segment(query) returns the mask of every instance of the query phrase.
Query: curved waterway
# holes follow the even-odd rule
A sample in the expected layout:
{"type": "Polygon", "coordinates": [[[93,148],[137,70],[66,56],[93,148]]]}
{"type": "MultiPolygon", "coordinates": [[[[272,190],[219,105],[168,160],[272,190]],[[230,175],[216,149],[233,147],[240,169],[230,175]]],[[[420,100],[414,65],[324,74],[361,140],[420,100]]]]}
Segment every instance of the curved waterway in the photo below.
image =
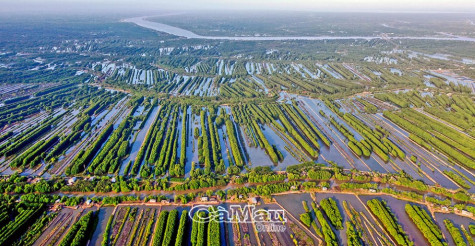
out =
{"type": "Polygon", "coordinates": [[[188,30],[157,22],[146,20],[154,16],[143,16],[141,17],[137,17],[125,19],[122,21],[133,23],[139,26],[157,31],[162,32],[181,37],[192,39],[226,40],[241,41],[273,41],[296,40],[359,40],[387,39],[396,40],[404,39],[419,40],[430,40],[453,41],[458,41],[475,42],[475,38],[454,36],[446,37],[423,37],[404,36],[400,37],[374,36],[203,36],[188,30]]]}

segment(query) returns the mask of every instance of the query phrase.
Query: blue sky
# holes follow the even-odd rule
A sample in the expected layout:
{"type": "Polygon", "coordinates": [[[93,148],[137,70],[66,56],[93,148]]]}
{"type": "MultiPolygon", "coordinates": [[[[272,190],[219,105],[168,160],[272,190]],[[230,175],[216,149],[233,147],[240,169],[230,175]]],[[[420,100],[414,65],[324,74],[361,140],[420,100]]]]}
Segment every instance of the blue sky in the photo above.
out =
{"type": "Polygon", "coordinates": [[[29,11],[38,10],[42,11],[53,10],[112,10],[179,10],[237,9],[242,10],[252,9],[253,10],[292,10],[319,11],[370,12],[475,12],[475,0],[329,0],[231,0],[126,0],[3,0],[2,5],[3,11],[29,11]]]}

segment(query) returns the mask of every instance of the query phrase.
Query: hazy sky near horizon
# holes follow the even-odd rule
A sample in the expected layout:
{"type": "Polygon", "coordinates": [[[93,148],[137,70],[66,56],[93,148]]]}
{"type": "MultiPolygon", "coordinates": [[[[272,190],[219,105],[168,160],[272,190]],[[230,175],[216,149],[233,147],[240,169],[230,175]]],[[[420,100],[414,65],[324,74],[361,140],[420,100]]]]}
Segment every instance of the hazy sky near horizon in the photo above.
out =
{"type": "Polygon", "coordinates": [[[1,4],[3,12],[11,12],[38,11],[45,12],[66,11],[70,12],[77,11],[102,11],[106,10],[115,11],[154,11],[165,10],[169,11],[176,10],[211,10],[215,9],[238,10],[294,10],[298,11],[365,12],[470,12],[475,13],[475,0],[330,0],[246,0],[143,0],[3,0],[1,4]]]}

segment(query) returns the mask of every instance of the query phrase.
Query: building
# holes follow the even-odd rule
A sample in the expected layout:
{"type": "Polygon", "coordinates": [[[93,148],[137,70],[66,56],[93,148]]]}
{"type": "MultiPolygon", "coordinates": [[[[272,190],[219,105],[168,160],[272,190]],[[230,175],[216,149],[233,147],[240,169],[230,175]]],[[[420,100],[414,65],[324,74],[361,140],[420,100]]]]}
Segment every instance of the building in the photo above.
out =
{"type": "Polygon", "coordinates": [[[249,197],[249,201],[250,203],[255,205],[259,203],[258,197],[251,197],[250,199],[249,197]]]}
{"type": "Polygon", "coordinates": [[[68,185],[72,185],[77,181],[77,177],[73,177],[71,178],[67,181],[68,183],[68,185]]]}
{"type": "Polygon", "coordinates": [[[200,198],[201,202],[208,202],[209,200],[210,199],[206,196],[204,196],[200,198]]]}

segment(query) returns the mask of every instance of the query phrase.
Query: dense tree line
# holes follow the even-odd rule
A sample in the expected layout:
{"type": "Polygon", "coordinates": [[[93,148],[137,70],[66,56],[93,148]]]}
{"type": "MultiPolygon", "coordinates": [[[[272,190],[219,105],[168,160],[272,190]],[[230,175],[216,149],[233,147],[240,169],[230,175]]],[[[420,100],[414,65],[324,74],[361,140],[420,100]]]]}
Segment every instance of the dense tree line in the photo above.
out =
{"type": "Polygon", "coordinates": [[[449,177],[455,182],[463,188],[468,189],[472,188],[471,187],[463,178],[451,170],[444,170],[443,173],[447,175],[449,177]]]}
{"type": "Polygon", "coordinates": [[[124,119],[119,126],[115,129],[107,140],[104,145],[94,158],[91,163],[87,168],[88,173],[100,174],[113,173],[120,167],[121,161],[128,153],[129,143],[129,138],[136,123],[137,119],[130,116],[135,112],[131,110],[131,115],[124,119]]]}
{"type": "MultiPolygon", "coordinates": [[[[45,92],[45,94],[41,94],[34,98],[29,99],[25,101],[18,101],[20,102],[5,105],[0,113],[0,127],[3,127],[4,125],[13,123],[24,119],[24,118],[36,113],[38,113],[43,110],[48,110],[50,111],[61,106],[74,98],[77,99],[83,91],[77,87],[73,89],[66,88],[57,91],[45,92]]],[[[70,84],[67,86],[72,86],[75,84],[70,84]]]]}
{"type": "Polygon", "coordinates": [[[348,246],[360,246],[364,245],[361,238],[361,234],[355,227],[351,222],[347,221],[345,223],[347,229],[346,232],[348,246]]]}
{"type": "Polygon", "coordinates": [[[50,222],[56,217],[58,213],[56,212],[55,212],[48,214],[44,212],[41,218],[37,219],[35,223],[30,226],[28,230],[19,240],[12,244],[15,245],[27,245],[25,246],[33,245],[38,239],[46,229],[50,222]]]}
{"type": "Polygon", "coordinates": [[[168,216],[165,230],[163,238],[162,246],[170,246],[174,242],[174,238],[173,237],[175,234],[177,227],[176,229],[176,225],[178,218],[178,212],[177,210],[173,210],[169,212],[168,216]]]}
{"type": "Polygon", "coordinates": [[[212,219],[208,222],[206,236],[207,234],[207,245],[210,246],[220,246],[221,244],[220,229],[220,223],[219,219],[218,210],[214,207],[209,207],[209,213],[214,215],[210,215],[212,219]]]}
{"type": "Polygon", "coordinates": [[[338,230],[344,229],[343,228],[343,219],[341,215],[341,213],[337,205],[335,200],[331,198],[325,198],[327,199],[323,199],[320,201],[320,205],[323,210],[329,219],[332,225],[338,230]]]}
{"type": "Polygon", "coordinates": [[[110,238],[112,224],[114,219],[114,215],[111,215],[108,220],[105,230],[103,234],[103,239],[101,243],[101,246],[108,246],[109,244],[109,236],[110,238]]]}
{"type": "Polygon", "coordinates": [[[45,156],[44,152],[45,152],[58,141],[59,137],[55,135],[55,136],[45,140],[41,140],[37,143],[24,152],[18,157],[13,161],[9,165],[14,168],[19,167],[24,167],[29,166],[31,169],[41,163],[41,159],[45,156]]]}
{"type": "MultiPolygon", "coordinates": [[[[171,120],[168,125],[166,133],[166,137],[163,141],[158,158],[158,162],[154,162],[154,172],[155,176],[160,176],[164,174],[172,163],[176,163],[177,149],[178,138],[177,135],[177,125],[178,121],[177,119],[178,111],[178,107],[175,105],[171,114],[171,120]]],[[[170,173],[172,177],[175,176],[174,173],[170,173]]]]}
{"type": "Polygon", "coordinates": [[[19,152],[24,148],[38,140],[38,139],[51,130],[54,125],[67,113],[65,112],[53,118],[49,117],[41,122],[38,127],[33,127],[27,130],[16,136],[12,139],[0,146],[0,155],[10,156],[19,152]]]}
{"type": "Polygon", "coordinates": [[[90,211],[80,218],[78,222],[75,223],[61,241],[60,246],[78,246],[86,244],[87,240],[88,240],[88,236],[92,235],[91,231],[94,224],[95,214],[91,211],[90,211]]]}
{"type": "Polygon", "coordinates": [[[48,154],[45,159],[47,161],[55,162],[57,157],[64,152],[81,138],[81,133],[90,130],[90,127],[88,130],[88,124],[90,125],[91,121],[91,117],[87,116],[80,118],[72,127],[73,131],[68,135],[61,136],[59,142],[54,147],[48,154]]]}
{"type": "Polygon", "coordinates": [[[152,244],[153,246],[157,246],[161,245],[162,241],[164,237],[165,229],[166,231],[167,220],[169,212],[167,211],[161,211],[158,220],[155,225],[154,234],[152,244]]]}
{"type": "Polygon", "coordinates": [[[475,141],[464,135],[426,116],[411,109],[407,110],[404,110],[399,113],[392,113],[388,111],[384,111],[384,116],[397,124],[410,133],[410,138],[424,147],[431,149],[430,145],[438,149],[449,156],[449,157],[463,165],[473,168],[475,167],[475,161],[472,160],[475,155],[470,149],[470,147],[475,145],[475,141]],[[472,158],[468,157],[467,155],[471,156],[472,158]]]}
{"type": "Polygon", "coordinates": [[[403,230],[401,226],[398,222],[396,218],[388,207],[385,201],[381,201],[378,199],[373,199],[366,202],[371,211],[381,222],[386,230],[387,230],[393,239],[395,239],[398,245],[413,245],[413,242],[409,240],[408,236],[406,234],[403,230]]]}
{"type": "MultiPolygon", "coordinates": [[[[133,176],[137,174],[138,173],[144,159],[148,159],[146,157],[148,150],[153,142],[154,137],[158,127],[160,127],[160,116],[164,111],[164,106],[166,109],[166,105],[162,105],[159,110],[158,115],[152,125],[147,132],[146,135],[144,142],[142,143],[131,168],[127,171],[133,176]]],[[[153,106],[150,110],[151,111],[153,110],[153,106]]]]}
{"type": "Polygon", "coordinates": [[[205,174],[210,173],[211,171],[212,165],[211,167],[212,157],[210,151],[210,136],[209,132],[212,130],[207,128],[208,124],[206,124],[207,114],[205,110],[200,111],[201,134],[201,149],[199,157],[200,160],[200,164],[204,164],[204,170],[205,174]]]}
{"type": "Polygon", "coordinates": [[[296,129],[289,121],[282,110],[276,105],[268,105],[273,108],[277,114],[277,116],[280,121],[283,125],[282,126],[278,124],[274,124],[274,126],[284,134],[295,146],[299,146],[303,148],[307,153],[310,157],[315,158],[318,156],[318,152],[314,148],[318,149],[320,146],[313,143],[314,145],[313,147],[306,141],[304,139],[296,129]]]}
{"type": "Polygon", "coordinates": [[[185,236],[186,230],[187,232],[188,216],[188,212],[187,210],[183,210],[181,213],[180,217],[179,224],[177,231],[176,239],[175,242],[175,246],[182,246],[184,245],[184,241],[186,241],[185,236]]]}
{"type": "Polygon", "coordinates": [[[432,246],[441,245],[439,246],[447,245],[443,240],[443,236],[441,231],[439,227],[435,223],[426,211],[418,206],[407,203],[405,206],[405,210],[409,217],[414,223],[428,241],[432,246]]]}
{"type": "Polygon", "coordinates": [[[99,150],[104,142],[106,141],[109,136],[113,131],[113,124],[109,124],[101,133],[97,138],[91,145],[87,150],[81,150],[74,158],[71,165],[66,169],[65,173],[68,175],[73,174],[77,174],[83,171],[93,158],[99,150]]]}
{"type": "Polygon", "coordinates": [[[210,135],[211,144],[212,158],[214,169],[216,172],[221,174],[225,172],[225,168],[224,161],[222,158],[221,153],[221,146],[219,138],[219,136],[216,123],[214,122],[216,118],[216,113],[213,107],[210,107],[209,110],[208,117],[207,115],[208,128],[210,135]]]}
{"type": "Polygon", "coordinates": [[[200,211],[196,213],[195,213],[193,217],[193,219],[191,235],[190,241],[192,246],[205,246],[206,240],[205,236],[207,224],[205,220],[206,214],[204,211],[200,211]]]}
{"type": "Polygon", "coordinates": [[[24,208],[19,207],[17,214],[14,218],[15,219],[10,221],[9,217],[6,220],[4,216],[2,227],[1,225],[0,229],[0,245],[8,245],[17,238],[24,233],[29,226],[40,216],[43,210],[44,205],[40,203],[41,204],[32,204],[24,208]]]}
{"type": "Polygon", "coordinates": [[[445,218],[444,223],[445,225],[456,246],[465,246],[466,244],[464,239],[459,229],[456,227],[454,225],[450,220],[446,219],[445,218]]]}
{"type": "Polygon", "coordinates": [[[239,146],[235,129],[234,128],[233,122],[228,117],[225,121],[225,123],[227,134],[228,140],[229,140],[232,153],[233,161],[234,159],[234,164],[239,167],[243,167],[244,165],[243,155],[239,146]]]}
{"type": "Polygon", "coordinates": [[[336,235],[333,231],[331,227],[324,217],[322,212],[319,210],[314,210],[315,213],[320,225],[321,225],[322,231],[326,245],[329,245],[334,246],[338,245],[338,239],[336,235]]]}
{"type": "MultiPolygon", "coordinates": [[[[187,119],[188,115],[187,109],[189,108],[187,106],[183,106],[182,110],[183,114],[182,120],[182,124],[181,131],[182,129],[181,136],[181,145],[180,162],[181,168],[185,169],[184,168],[186,163],[186,149],[188,145],[187,143],[188,129],[188,123],[187,125],[188,117],[187,119]]],[[[178,172],[174,171],[176,172],[174,173],[180,173],[178,172]]]]}
{"type": "Polygon", "coordinates": [[[276,148],[270,144],[262,131],[261,127],[259,126],[258,121],[262,123],[270,123],[270,119],[260,110],[252,104],[248,105],[238,105],[232,108],[233,115],[238,123],[244,126],[246,130],[247,136],[252,140],[251,146],[258,146],[264,149],[269,156],[273,163],[276,164],[284,158],[280,158],[281,154],[276,148]]]}

